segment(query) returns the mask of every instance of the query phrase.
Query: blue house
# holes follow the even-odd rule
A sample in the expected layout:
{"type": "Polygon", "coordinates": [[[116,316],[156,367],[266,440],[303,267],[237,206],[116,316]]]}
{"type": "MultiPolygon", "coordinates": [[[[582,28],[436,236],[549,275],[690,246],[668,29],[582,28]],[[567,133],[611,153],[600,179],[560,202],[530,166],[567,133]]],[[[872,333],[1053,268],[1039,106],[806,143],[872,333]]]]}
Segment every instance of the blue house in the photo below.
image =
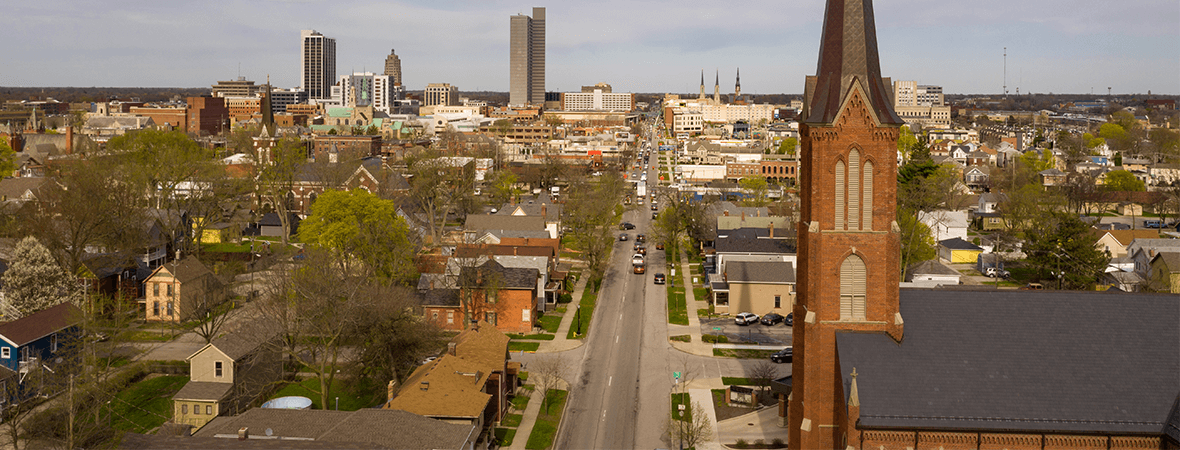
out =
{"type": "Polygon", "coordinates": [[[78,333],[78,326],[82,318],[82,310],[67,302],[46,309],[14,321],[0,324],[0,366],[23,375],[38,364],[43,362],[50,365],[53,357],[59,353],[78,333]]]}

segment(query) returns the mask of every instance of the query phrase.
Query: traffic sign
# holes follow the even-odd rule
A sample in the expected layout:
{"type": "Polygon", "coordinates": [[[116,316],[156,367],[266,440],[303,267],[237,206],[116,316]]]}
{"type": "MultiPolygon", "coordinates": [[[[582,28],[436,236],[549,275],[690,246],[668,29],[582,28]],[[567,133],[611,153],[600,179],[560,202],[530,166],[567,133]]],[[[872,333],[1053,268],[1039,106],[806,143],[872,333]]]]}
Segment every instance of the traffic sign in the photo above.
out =
{"type": "Polygon", "coordinates": [[[713,327],[713,331],[721,331],[721,328],[719,327],[713,327]]]}
{"type": "Polygon", "coordinates": [[[674,378],[678,381],[680,380],[681,376],[681,372],[677,371],[675,372],[674,373],[674,378]]]}

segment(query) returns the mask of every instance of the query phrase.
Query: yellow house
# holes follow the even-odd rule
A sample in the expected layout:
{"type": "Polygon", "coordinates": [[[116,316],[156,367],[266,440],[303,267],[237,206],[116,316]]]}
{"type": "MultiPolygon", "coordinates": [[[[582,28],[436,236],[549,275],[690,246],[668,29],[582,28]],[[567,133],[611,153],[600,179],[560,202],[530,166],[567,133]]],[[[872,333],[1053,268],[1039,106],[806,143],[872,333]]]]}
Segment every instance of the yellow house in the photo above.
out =
{"type": "Polygon", "coordinates": [[[750,312],[762,315],[773,312],[785,315],[792,311],[795,303],[795,269],[793,263],[788,261],[733,261],[726,263],[722,281],[712,283],[714,310],[720,314],[735,314],[743,312],[750,312]]]}
{"type": "Polygon", "coordinates": [[[1098,250],[1105,252],[1112,258],[1118,258],[1128,256],[1127,248],[1134,239],[1157,239],[1160,237],[1158,232],[1153,230],[1095,230],[1091,233],[1099,237],[1095,244],[1098,250]]]}
{"type": "Polygon", "coordinates": [[[178,424],[192,425],[197,430],[219,415],[239,414],[259,395],[270,390],[274,383],[282,378],[282,359],[273,332],[266,331],[264,326],[253,326],[214,340],[189,356],[187,360],[190,364],[190,381],[173,396],[174,407],[173,420],[178,424]]]}
{"type": "Polygon", "coordinates": [[[225,288],[222,282],[194,256],[162,265],[155,269],[145,281],[145,321],[184,321],[202,315],[206,310],[222,303],[226,298],[225,288]]]}
{"type": "Polygon", "coordinates": [[[1151,261],[1151,270],[1148,282],[1149,289],[1157,292],[1180,293],[1180,252],[1159,252],[1151,261]]]}
{"type": "Polygon", "coordinates": [[[964,263],[975,264],[979,256],[982,252],[982,248],[960,238],[956,237],[951,239],[940,241],[938,245],[939,257],[951,263],[964,263]]]}

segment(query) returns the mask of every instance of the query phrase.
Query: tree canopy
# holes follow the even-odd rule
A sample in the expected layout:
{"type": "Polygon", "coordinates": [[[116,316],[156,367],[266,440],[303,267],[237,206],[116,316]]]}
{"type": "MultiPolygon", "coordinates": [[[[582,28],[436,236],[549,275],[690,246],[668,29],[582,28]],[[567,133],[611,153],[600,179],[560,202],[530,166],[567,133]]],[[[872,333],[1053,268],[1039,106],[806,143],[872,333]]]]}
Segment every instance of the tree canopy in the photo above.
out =
{"type": "Polygon", "coordinates": [[[1139,192],[1146,191],[1146,186],[1144,182],[1136,177],[1133,173],[1125,170],[1116,170],[1107,173],[1105,177],[1105,185],[1109,191],[1137,191],[1139,192]]]}
{"type": "Polygon", "coordinates": [[[3,276],[6,303],[16,311],[3,311],[6,320],[13,320],[56,305],[76,297],[76,288],[69,273],[64,270],[53,257],[49,250],[35,238],[30,236],[19,241],[14,249],[10,266],[3,276]]]}
{"type": "Polygon", "coordinates": [[[1026,230],[1027,242],[1024,250],[1028,255],[1028,261],[1041,279],[1057,279],[1059,286],[1063,289],[1090,290],[1107,266],[1109,257],[1095,246],[1098,237],[1088,232],[1091,227],[1075,215],[1063,212],[1051,212],[1040,215],[1033,226],[1026,230]]]}
{"type": "Polygon", "coordinates": [[[308,244],[318,246],[338,254],[336,260],[347,264],[354,260],[363,263],[367,271],[380,278],[403,283],[410,281],[413,274],[412,256],[414,249],[405,220],[397,215],[397,205],[394,201],[380,199],[375,195],[360,189],[348,191],[328,191],[319,196],[311,208],[311,213],[301,225],[299,232],[299,239],[308,244]]]}

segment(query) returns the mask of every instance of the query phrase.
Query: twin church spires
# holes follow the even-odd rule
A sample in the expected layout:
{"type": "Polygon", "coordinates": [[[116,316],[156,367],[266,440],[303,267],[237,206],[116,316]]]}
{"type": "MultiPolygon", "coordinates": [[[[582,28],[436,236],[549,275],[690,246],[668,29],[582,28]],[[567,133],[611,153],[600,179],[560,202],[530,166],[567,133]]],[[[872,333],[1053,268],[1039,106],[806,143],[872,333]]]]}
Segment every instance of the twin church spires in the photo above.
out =
{"type": "MultiPolygon", "coordinates": [[[[713,102],[720,104],[721,102],[721,97],[719,79],[719,69],[716,74],[713,98],[713,102]]],[[[733,101],[735,103],[741,99],[740,76],[740,67],[737,73],[737,80],[735,86],[735,92],[733,97],[733,101]]],[[[703,101],[706,97],[705,84],[705,76],[702,68],[701,75],[701,79],[699,99],[703,101]]]]}

